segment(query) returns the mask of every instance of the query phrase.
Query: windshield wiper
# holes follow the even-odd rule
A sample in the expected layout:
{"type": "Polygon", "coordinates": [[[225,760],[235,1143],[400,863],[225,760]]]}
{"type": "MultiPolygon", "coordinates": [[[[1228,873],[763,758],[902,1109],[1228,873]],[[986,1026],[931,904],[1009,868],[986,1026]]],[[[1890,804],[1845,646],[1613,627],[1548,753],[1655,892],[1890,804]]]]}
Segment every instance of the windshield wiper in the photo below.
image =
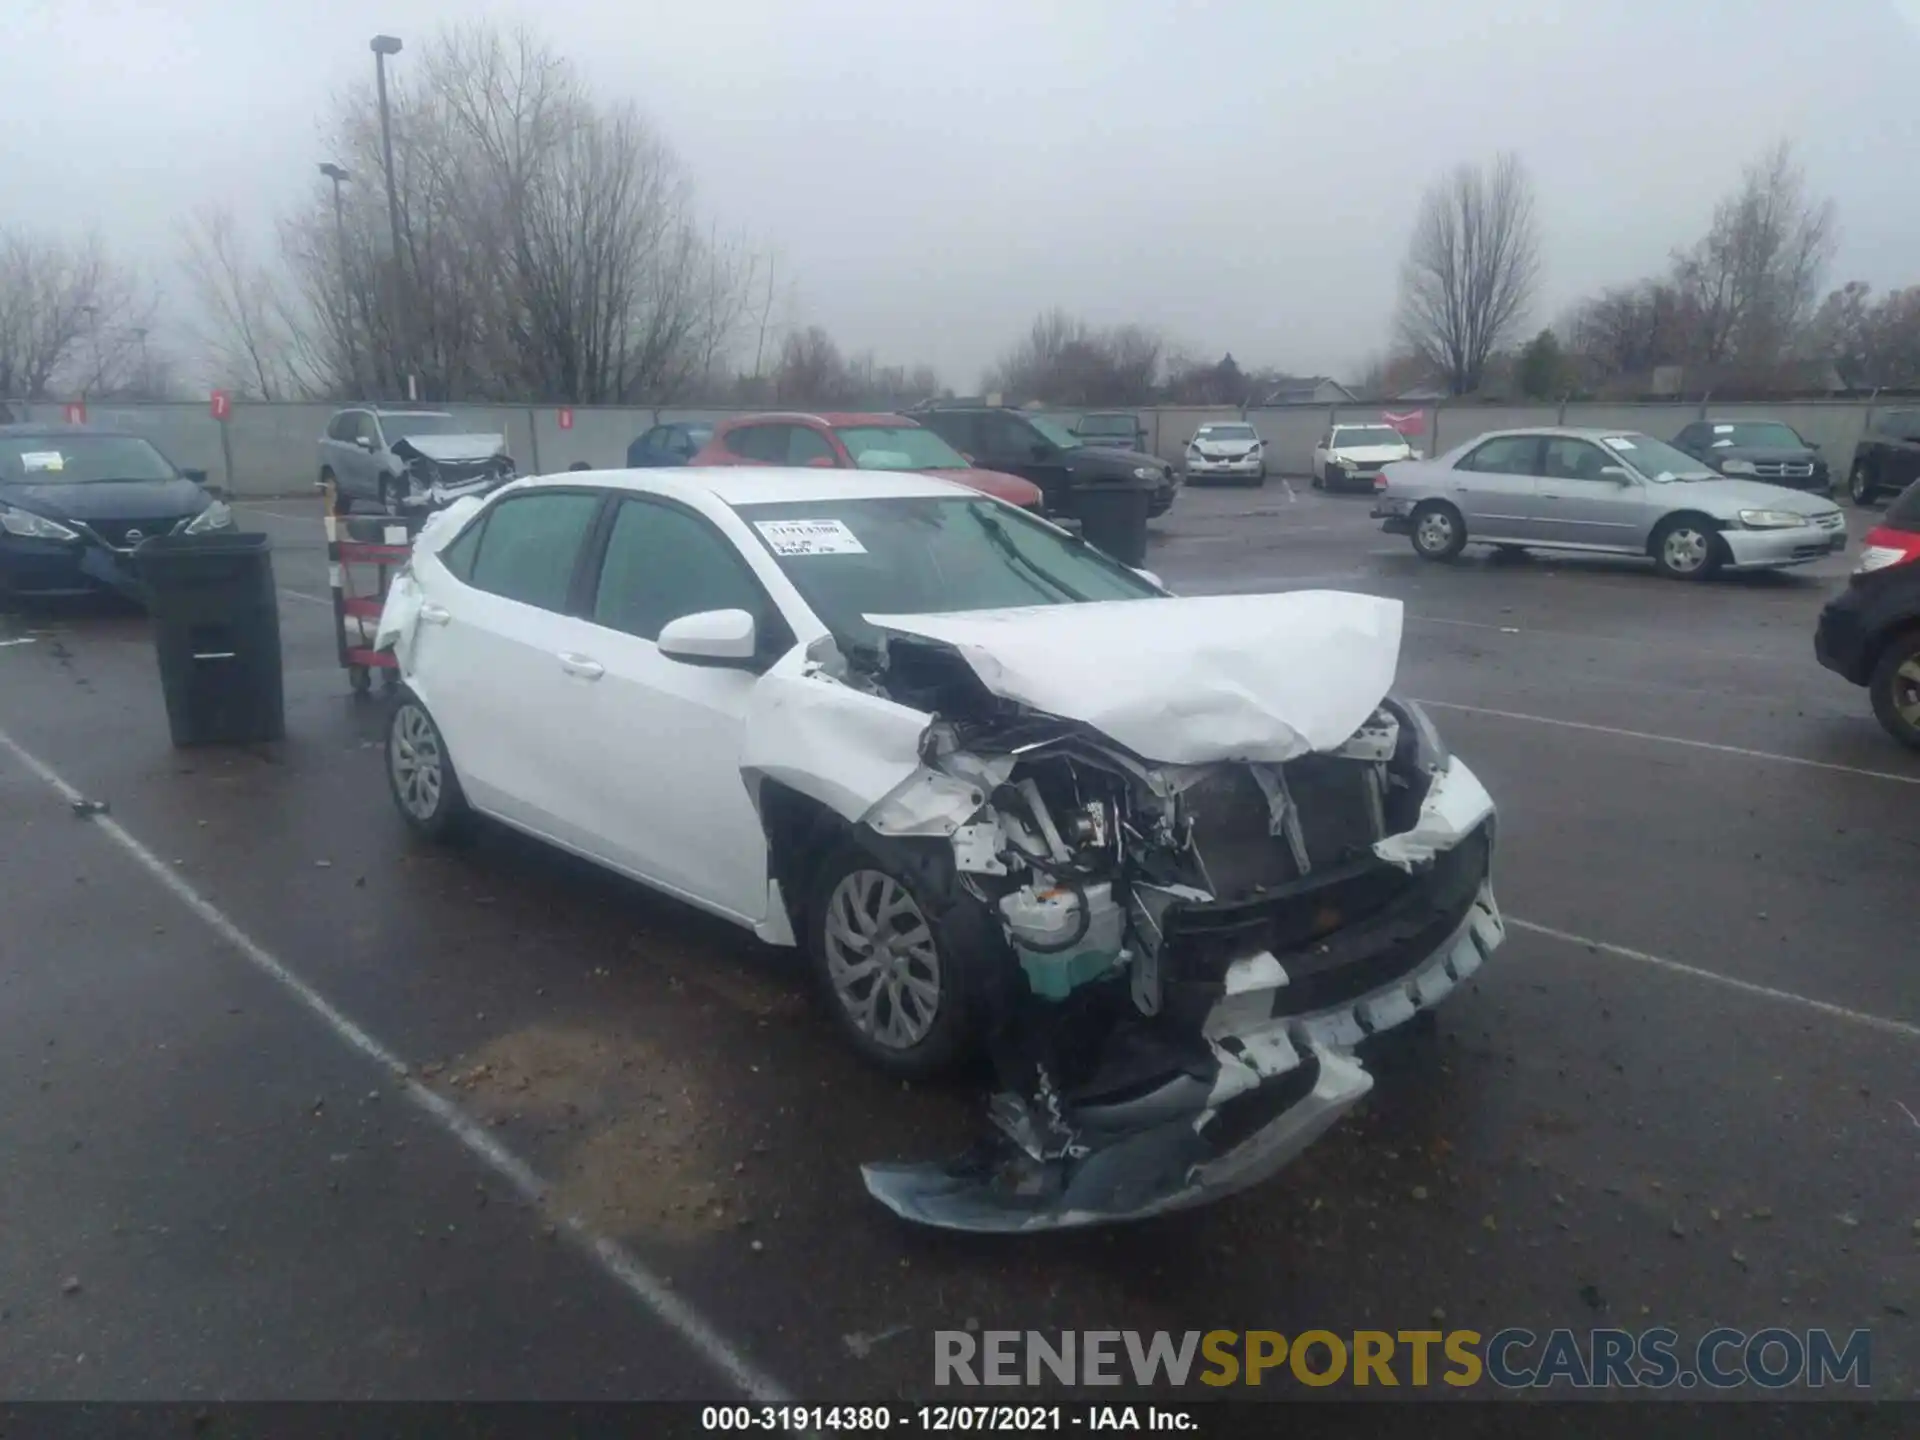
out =
{"type": "Polygon", "coordinates": [[[983,511],[970,509],[968,513],[978,522],[995,548],[1066,598],[1074,602],[1087,603],[1090,597],[1078,592],[1040,566],[1014,543],[999,520],[983,511]]]}

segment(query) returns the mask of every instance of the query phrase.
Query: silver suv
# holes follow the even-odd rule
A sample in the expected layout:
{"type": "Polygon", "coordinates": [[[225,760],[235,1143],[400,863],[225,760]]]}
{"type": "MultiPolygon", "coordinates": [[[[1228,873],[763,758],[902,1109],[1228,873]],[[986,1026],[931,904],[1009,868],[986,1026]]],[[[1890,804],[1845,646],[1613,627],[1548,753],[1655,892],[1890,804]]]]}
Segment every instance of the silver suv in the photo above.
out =
{"type": "Polygon", "coordinates": [[[330,419],[319,445],[321,483],[335,485],[340,510],[346,513],[358,505],[391,515],[437,509],[467,495],[482,495],[517,476],[503,434],[470,432],[449,412],[355,408],[339,411],[330,419]]]}

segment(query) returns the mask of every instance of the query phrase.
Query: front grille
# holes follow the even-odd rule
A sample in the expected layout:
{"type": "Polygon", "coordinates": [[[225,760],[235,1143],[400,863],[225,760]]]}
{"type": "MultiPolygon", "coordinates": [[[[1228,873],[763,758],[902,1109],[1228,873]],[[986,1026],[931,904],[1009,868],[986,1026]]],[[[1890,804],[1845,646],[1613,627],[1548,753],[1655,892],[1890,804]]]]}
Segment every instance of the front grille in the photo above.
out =
{"type": "Polygon", "coordinates": [[[1812,462],[1757,462],[1755,466],[1756,476],[1770,478],[1810,478],[1814,472],[1812,462]]]}
{"type": "Polygon", "coordinates": [[[1838,530],[1844,528],[1844,517],[1838,510],[1817,516],[1816,522],[1820,527],[1831,530],[1838,530]]]}
{"type": "Polygon", "coordinates": [[[95,535],[114,549],[131,549],[145,539],[170,533],[183,517],[176,515],[151,519],[134,519],[85,522],[95,535]]]}
{"type": "Polygon", "coordinates": [[[1371,765],[1353,760],[1310,754],[1279,767],[1291,802],[1292,823],[1273,835],[1273,806],[1250,766],[1223,766],[1200,779],[1185,792],[1185,810],[1191,818],[1193,845],[1212,893],[1221,901],[1233,901],[1291,884],[1310,872],[1322,872],[1370,854],[1370,846],[1385,833],[1371,765]]]}
{"type": "Polygon", "coordinates": [[[491,459],[477,461],[437,462],[433,471],[429,472],[443,485],[451,486],[465,484],[488,478],[495,473],[497,462],[491,459]]]}

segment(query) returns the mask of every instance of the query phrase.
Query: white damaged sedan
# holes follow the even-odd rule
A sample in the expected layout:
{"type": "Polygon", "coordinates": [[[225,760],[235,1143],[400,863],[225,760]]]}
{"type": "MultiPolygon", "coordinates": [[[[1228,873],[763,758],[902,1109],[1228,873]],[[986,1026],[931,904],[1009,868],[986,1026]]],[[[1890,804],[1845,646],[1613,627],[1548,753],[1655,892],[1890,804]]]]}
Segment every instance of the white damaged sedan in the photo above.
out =
{"type": "Polygon", "coordinates": [[[574,473],[519,481],[432,519],[390,594],[378,642],[395,650],[405,680],[385,749],[392,793],[410,826],[443,837],[483,813],[806,953],[826,1006],[853,1047],[895,1076],[925,1077],[985,1048],[996,1073],[989,1138],[958,1161],[866,1165],[870,1193],[907,1219],[959,1229],[1013,1231],[1120,1221],[1198,1204],[1259,1182],[1304,1149],[1370,1088],[1360,1042],[1413,1019],[1475,971],[1504,937],[1490,882],[1495,812],[1486,791],[1415,705],[1391,696],[1402,628],[1399,601],[1337,592],[1179,598],[1061,529],[981,494],[927,476],[729,468],[574,473]]]}

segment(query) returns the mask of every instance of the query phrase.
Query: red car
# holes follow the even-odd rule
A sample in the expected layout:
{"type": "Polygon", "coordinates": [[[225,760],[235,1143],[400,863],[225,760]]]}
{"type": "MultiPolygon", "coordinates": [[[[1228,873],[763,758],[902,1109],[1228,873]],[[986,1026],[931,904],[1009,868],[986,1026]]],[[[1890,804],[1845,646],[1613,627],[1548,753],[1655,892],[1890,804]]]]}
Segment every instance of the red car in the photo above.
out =
{"type": "Polygon", "coordinates": [[[1042,508],[1042,491],[1028,480],[1000,472],[980,469],[933,432],[902,415],[881,413],[770,413],[738,417],[718,423],[706,445],[692,458],[691,465],[782,465],[934,473],[1037,514],[1042,508]]]}

